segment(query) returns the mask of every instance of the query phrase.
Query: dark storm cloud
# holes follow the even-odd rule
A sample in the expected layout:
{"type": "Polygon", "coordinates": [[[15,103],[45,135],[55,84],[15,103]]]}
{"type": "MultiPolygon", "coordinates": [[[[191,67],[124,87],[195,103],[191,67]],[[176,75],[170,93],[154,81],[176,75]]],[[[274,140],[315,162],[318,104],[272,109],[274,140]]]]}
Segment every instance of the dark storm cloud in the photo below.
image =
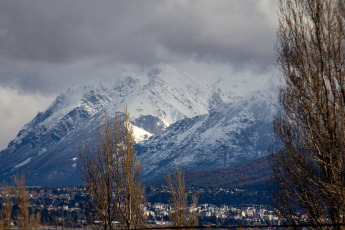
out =
{"type": "MultiPolygon", "coordinates": [[[[0,84],[5,85],[14,85],[20,88],[48,91],[56,89],[61,85],[79,82],[85,75],[71,77],[68,68],[75,63],[88,63],[93,62],[93,67],[98,69],[97,63],[112,65],[119,63],[129,63],[149,66],[162,62],[166,63],[182,61],[186,59],[210,63],[225,63],[231,65],[234,69],[251,68],[264,69],[271,64],[274,57],[273,48],[276,23],[274,1],[243,0],[233,1],[218,0],[164,1],[147,0],[135,1],[121,1],[61,0],[57,1],[51,0],[1,0],[0,5],[0,63],[1,67],[0,84]],[[56,71],[62,73],[57,77],[56,71]],[[65,73],[70,77],[64,77],[65,73]]],[[[84,69],[91,68],[87,64],[84,69]]]]}
{"type": "Polygon", "coordinates": [[[140,52],[147,52],[149,47],[143,45],[149,43],[142,37],[136,38],[138,32],[132,30],[130,20],[138,26],[135,19],[126,14],[133,10],[131,4],[124,5],[125,2],[105,1],[20,1],[5,0],[0,3],[1,12],[0,37],[0,47],[2,51],[2,55],[14,59],[32,61],[55,62],[68,62],[83,58],[98,56],[106,56],[121,57],[135,60],[134,52],[131,51],[130,47],[143,48],[137,51],[139,57],[141,56],[140,52]]]}
{"type": "Polygon", "coordinates": [[[158,62],[162,58],[169,58],[174,55],[185,57],[207,58],[226,61],[236,64],[251,62],[261,63],[263,59],[271,59],[274,36],[274,27],[269,14],[256,0],[248,1],[137,1],[62,1],[45,0],[23,1],[3,0],[0,4],[0,41],[1,55],[14,59],[33,61],[56,62],[68,62],[83,58],[102,56],[115,60],[135,63],[158,62]],[[160,50],[164,51],[169,55],[161,57],[160,50]]]}

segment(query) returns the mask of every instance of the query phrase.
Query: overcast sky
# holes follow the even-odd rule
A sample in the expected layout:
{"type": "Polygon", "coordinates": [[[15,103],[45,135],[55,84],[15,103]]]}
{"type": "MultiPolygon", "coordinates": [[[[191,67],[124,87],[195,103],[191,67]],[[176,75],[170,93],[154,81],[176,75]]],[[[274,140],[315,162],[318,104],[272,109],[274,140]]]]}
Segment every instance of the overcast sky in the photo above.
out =
{"type": "Polygon", "coordinates": [[[0,149],[5,148],[10,140],[14,138],[22,126],[29,121],[40,111],[44,110],[54,99],[57,95],[72,85],[92,80],[101,80],[111,77],[118,66],[125,64],[148,67],[163,63],[179,67],[193,74],[193,69],[211,77],[213,70],[219,69],[228,70],[234,73],[250,73],[254,80],[258,80],[258,76],[272,75],[273,63],[275,56],[273,49],[277,27],[276,0],[139,0],[141,1],[80,0],[0,0],[0,149]]]}

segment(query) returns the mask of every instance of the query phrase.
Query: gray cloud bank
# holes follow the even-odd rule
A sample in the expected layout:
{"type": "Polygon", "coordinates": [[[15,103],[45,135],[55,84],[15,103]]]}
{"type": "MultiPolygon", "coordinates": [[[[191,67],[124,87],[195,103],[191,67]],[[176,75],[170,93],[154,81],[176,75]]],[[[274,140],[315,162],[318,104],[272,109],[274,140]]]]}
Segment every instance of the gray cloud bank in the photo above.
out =
{"type": "Polygon", "coordinates": [[[235,69],[250,68],[264,69],[271,64],[274,57],[273,48],[276,25],[275,6],[275,1],[242,0],[238,1],[226,0],[157,1],[153,0],[129,1],[86,0],[80,1],[61,0],[57,1],[49,0],[1,0],[0,5],[0,84],[10,86],[41,91],[61,85],[65,82],[73,83],[73,77],[77,83],[78,76],[63,76],[68,68],[77,63],[83,69],[82,63],[86,63],[85,68],[101,68],[105,65],[113,65],[121,63],[127,63],[150,66],[159,63],[169,63],[192,59],[198,62],[213,63],[223,63],[231,66],[235,69]],[[61,73],[56,80],[56,71],[61,73]]]}

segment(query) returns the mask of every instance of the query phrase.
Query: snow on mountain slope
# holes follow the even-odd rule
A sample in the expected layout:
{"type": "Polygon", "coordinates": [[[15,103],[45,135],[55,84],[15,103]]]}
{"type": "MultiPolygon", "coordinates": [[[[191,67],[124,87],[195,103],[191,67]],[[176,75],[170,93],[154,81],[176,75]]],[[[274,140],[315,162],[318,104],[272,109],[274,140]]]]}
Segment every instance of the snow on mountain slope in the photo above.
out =
{"type": "Polygon", "coordinates": [[[205,95],[205,91],[198,84],[176,70],[166,66],[167,67],[153,69],[148,72],[131,72],[127,71],[121,75],[112,87],[92,85],[70,89],[65,93],[60,95],[44,113],[39,113],[33,121],[24,126],[16,138],[9,145],[20,144],[22,139],[30,133],[34,132],[43,136],[47,130],[51,130],[58,126],[63,122],[70,124],[66,128],[70,126],[76,126],[85,119],[92,116],[100,111],[107,110],[109,114],[123,110],[126,105],[134,122],[141,117],[150,116],[158,118],[164,124],[164,128],[181,119],[207,113],[208,106],[207,97],[200,97],[200,95],[205,95]],[[82,110],[82,117],[77,117],[75,121],[71,120],[74,114],[82,110]]]}
{"type": "Polygon", "coordinates": [[[223,167],[249,160],[265,155],[271,140],[270,136],[272,132],[272,118],[276,111],[276,93],[269,89],[247,93],[246,96],[233,94],[231,87],[238,84],[223,78],[217,79],[213,85],[200,85],[189,76],[169,66],[162,65],[145,71],[139,69],[127,68],[114,76],[113,82],[100,84],[95,83],[69,89],[58,97],[46,111],[38,113],[36,117],[23,128],[5,150],[0,152],[0,180],[9,179],[17,172],[25,172],[27,185],[36,185],[53,186],[78,184],[82,183],[78,168],[78,151],[85,139],[94,140],[98,125],[102,122],[105,109],[110,117],[116,112],[122,112],[126,105],[133,120],[135,134],[137,142],[137,155],[142,159],[143,171],[143,179],[150,179],[165,175],[178,163],[182,169],[199,169],[223,167]]]}
{"type": "Polygon", "coordinates": [[[187,76],[168,66],[161,66],[147,71],[127,69],[118,74],[112,84],[103,85],[95,84],[72,88],[59,96],[46,111],[40,113],[20,131],[15,139],[9,144],[7,149],[0,152],[0,177],[7,178],[18,171],[25,171],[28,184],[54,185],[59,184],[71,184],[81,182],[75,160],[78,156],[78,151],[84,139],[94,137],[96,129],[101,121],[105,110],[111,115],[122,110],[127,106],[134,123],[137,140],[143,141],[153,135],[162,133],[166,127],[175,122],[186,118],[208,113],[208,97],[211,93],[211,89],[199,85],[187,76]]]}
{"type": "Polygon", "coordinates": [[[214,93],[210,100],[211,109],[209,114],[197,116],[193,118],[189,118],[179,121],[172,125],[162,134],[154,137],[138,147],[139,153],[142,160],[143,172],[143,177],[147,180],[163,176],[177,165],[183,170],[191,170],[226,167],[232,165],[259,158],[260,157],[266,155],[269,148],[272,142],[272,121],[277,109],[276,104],[276,94],[273,92],[262,92],[258,91],[252,95],[244,98],[239,98],[235,101],[230,103],[224,103],[218,93],[214,93]]]}

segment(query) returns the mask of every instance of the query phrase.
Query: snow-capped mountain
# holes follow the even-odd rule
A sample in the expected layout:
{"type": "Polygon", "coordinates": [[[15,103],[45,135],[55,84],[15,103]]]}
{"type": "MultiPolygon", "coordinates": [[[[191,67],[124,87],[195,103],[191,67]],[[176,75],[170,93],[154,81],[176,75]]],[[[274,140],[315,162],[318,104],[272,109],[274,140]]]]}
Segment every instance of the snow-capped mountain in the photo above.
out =
{"type": "Polygon", "coordinates": [[[26,176],[27,184],[36,185],[69,185],[81,182],[78,166],[78,150],[86,138],[91,139],[95,137],[96,130],[104,115],[105,110],[110,116],[116,112],[120,112],[127,106],[133,121],[135,134],[138,145],[138,154],[143,162],[144,179],[152,178],[163,175],[175,164],[179,164],[183,169],[191,169],[226,166],[266,154],[266,143],[270,142],[267,138],[271,132],[270,124],[274,110],[273,98],[267,94],[261,93],[252,97],[237,97],[228,91],[220,90],[217,84],[204,86],[199,84],[190,77],[169,66],[161,66],[146,71],[126,69],[116,75],[112,83],[104,84],[92,84],[81,87],[74,87],[59,96],[46,111],[38,113],[34,119],[23,127],[14,140],[10,142],[7,148],[0,152],[0,179],[9,179],[13,174],[23,171],[26,176]]]}

